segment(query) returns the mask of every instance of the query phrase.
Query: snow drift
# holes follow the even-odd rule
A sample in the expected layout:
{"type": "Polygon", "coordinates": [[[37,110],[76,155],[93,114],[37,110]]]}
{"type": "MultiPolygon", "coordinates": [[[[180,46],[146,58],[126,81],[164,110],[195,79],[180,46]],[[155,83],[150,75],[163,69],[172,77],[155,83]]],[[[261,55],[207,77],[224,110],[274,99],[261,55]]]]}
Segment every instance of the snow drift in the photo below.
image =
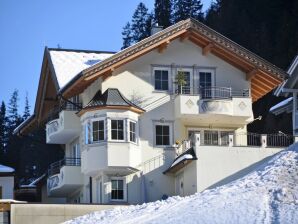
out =
{"type": "Polygon", "coordinates": [[[270,160],[251,173],[244,177],[226,185],[187,197],[172,197],[164,201],[160,201],[139,205],[119,208],[88,214],[65,223],[72,224],[82,223],[86,224],[103,223],[119,223],[123,224],[136,223],[160,223],[164,224],[171,223],[209,223],[238,223],[287,223],[291,224],[298,223],[298,144],[296,144],[279,153],[270,160]]]}

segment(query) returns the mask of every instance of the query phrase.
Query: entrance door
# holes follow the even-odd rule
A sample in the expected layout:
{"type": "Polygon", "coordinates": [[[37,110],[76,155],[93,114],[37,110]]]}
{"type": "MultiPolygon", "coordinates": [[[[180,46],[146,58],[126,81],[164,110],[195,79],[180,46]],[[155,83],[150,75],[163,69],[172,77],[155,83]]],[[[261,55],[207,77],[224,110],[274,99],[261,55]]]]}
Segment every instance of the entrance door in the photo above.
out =
{"type": "Polygon", "coordinates": [[[183,176],[184,174],[183,172],[181,173],[178,175],[177,174],[176,181],[176,191],[177,195],[182,196],[184,196],[184,180],[183,176]]]}

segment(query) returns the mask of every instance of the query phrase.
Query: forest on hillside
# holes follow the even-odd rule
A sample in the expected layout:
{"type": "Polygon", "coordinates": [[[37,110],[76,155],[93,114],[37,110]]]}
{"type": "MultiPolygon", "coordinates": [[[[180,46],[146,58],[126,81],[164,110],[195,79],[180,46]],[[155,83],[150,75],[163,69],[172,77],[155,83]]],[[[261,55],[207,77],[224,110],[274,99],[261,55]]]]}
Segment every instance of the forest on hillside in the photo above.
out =
{"type": "MultiPolygon", "coordinates": [[[[194,18],[202,22],[236,42],[278,66],[284,69],[288,67],[298,50],[298,0],[219,0],[213,1],[209,9],[203,13],[203,3],[199,0],[155,0],[154,8],[152,12],[149,11],[145,4],[141,2],[137,5],[130,21],[125,22],[122,33],[123,45],[123,49],[149,36],[150,36],[151,26],[157,23],[165,28],[175,23],[190,17],[194,18]]],[[[63,150],[57,145],[46,145],[44,127],[40,127],[29,135],[18,137],[12,135],[13,130],[23,121],[30,116],[28,100],[26,100],[26,106],[23,114],[18,111],[18,92],[14,90],[7,110],[5,103],[2,102],[0,113],[0,164],[8,165],[15,168],[17,179],[20,184],[28,184],[31,180],[40,176],[46,171],[50,163],[63,157],[63,150]]],[[[269,108],[276,103],[282,100],[282,98],[277,98],[269,93],[253,105],[255,116],[263,115],[263,120],[254,122],[249,128],[249,131],[261,133],[272,133],[280,131],[291,133],[291,117],[288,113],[277,117],[268,112],[269,108]]]]}

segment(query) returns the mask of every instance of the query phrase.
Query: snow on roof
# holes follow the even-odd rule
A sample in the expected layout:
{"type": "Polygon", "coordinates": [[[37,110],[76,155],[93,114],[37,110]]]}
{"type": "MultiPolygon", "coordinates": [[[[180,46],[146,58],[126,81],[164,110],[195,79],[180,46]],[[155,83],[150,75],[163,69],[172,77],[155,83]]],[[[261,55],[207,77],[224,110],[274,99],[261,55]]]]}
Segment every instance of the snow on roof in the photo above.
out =
{"type": "Polygon", "coordinates": [[[28,203],[25,201],[21,201],[10,199],[0,199],[0,204],[6,204],[21,203],[28,203]]]}
{"type": "MultiPolygon", "coordinates": [[[[293,98],[294,97],[290,97],[286,99],[271,107],[269,111],[273,113],[277,112],[276,111],[276,110],[280,110],[284,108],[285,107],[290,106],[288,105],[292,102],[293,98]]],[[[277,113],[275,114],[279,114],[281,113],[277,113]]],[[[284,113],[284,110],[283,111],[284,113]]]]}
{"type": "Polygon", "coordinates": [[[13,168],[6,166],[0,164],[0,173],[11,173],[15,171],[13,168]]]}
{"type": "Polygon", "coordinates": [[[170,166],[172,167],[181,162],[182,161],[186,160],[190,160],[194,158],[191,154],[185,154],[179,158],[173,162],[174,163],[170,166]]]}
{"type": "Polygon", "coordinates": [[[273,158],[259,166],[253,171],[247,175],[239,179],[217,188],[206,190],[200,193],[185,197],[174,196],[167,199],[139,205],[133,205],[126,207],[118,207],[113,209],[91,213],[74,219],[64,224],[77,224],[82,223],[86,224],[97,223],[106,224],[110,223],[127,224],[140,223],[144,224],[155,223],[171,224],[200,223],[298,223],[298,165],[298,144],[295,144],[275,155],[273,158]]]}
{"type": "Polygon", "coordinates": [[[95,64],[104,60],[113,55],[113,53],[103,52],[90,52],[82,51],[82,52],[75,50],[74,51],[68,50],[58,49],[60,50],[49,49],[50,54],[53,65],[56,75],[57,79],[60,89],[63,87],[71,80],[83,70],[95,64]]]}

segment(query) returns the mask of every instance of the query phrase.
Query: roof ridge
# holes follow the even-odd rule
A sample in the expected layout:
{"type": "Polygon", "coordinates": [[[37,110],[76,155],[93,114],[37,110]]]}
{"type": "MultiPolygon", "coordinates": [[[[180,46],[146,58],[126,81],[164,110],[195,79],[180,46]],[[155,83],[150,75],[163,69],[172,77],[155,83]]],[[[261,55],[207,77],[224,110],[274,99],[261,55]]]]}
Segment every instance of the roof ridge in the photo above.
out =
{"type": "Polygon", "coordinates": [[[79,52],[84,53],[107,53],[114,54],[118,52],[114,51],[108,51],[92,50],[77,49],[61,48],[48,48],[49,51],[59,51],[74,52],[81,53],[79,52]]]}

